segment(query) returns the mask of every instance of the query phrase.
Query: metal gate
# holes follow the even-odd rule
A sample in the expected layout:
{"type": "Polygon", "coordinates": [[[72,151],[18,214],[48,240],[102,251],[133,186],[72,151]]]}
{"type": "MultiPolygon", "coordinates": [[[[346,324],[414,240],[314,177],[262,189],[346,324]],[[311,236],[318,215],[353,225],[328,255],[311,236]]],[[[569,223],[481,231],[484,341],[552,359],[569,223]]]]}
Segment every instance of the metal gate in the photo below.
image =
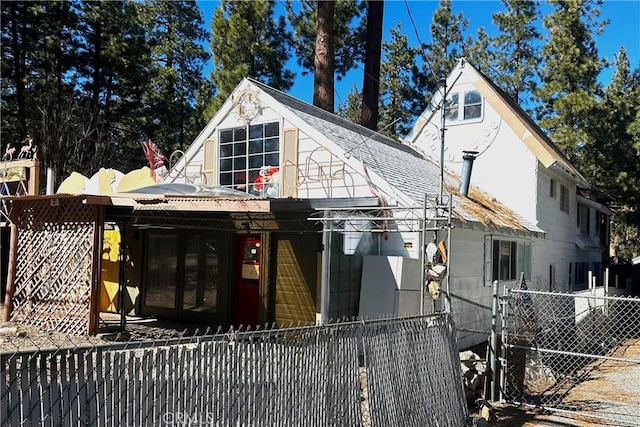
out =
{"type": "Polygon", "coordinates": [[[617,425],[640,426],[640,298],[606,296],[601,288],[578,293],[567,294],[522,290],[507,290],[501,299],[502,329],[500,388],[502,400],[509,403],[527,405],[594,418],[614,421],[617,425]]]}

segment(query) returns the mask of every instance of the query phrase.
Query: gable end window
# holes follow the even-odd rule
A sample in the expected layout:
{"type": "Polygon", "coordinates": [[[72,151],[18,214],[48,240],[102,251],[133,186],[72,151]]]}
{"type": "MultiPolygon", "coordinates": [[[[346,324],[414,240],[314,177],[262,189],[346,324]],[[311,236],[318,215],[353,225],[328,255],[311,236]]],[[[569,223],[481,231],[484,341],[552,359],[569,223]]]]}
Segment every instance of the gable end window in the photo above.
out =
{"type": "Polygon", "coordinates": [[[561,184],[560,187],[560,210],[568,214],[569,212],[569,195],[568,188],[561,184]]]}
{"type": "Polygon", "coordinates": [[[219,134],[219,185],[254,194],[258,194],[265,189],[264,181],[270,173],[279,171],[280,159],[280,146],[279,123],[272,123],[258,124],[235,128],[221,130],[219,134]]]}
{"type": "Polygon", "coordinates": [[[459,93],[451,93],[446,100],[444,109],[445,119],[449,122],[456,122],[464,120],[469,120],[480,119],[482,116],[482,96],[478,90],[464,92],[462,99],[459,93]],[[460,110],[462,110],[462,114],[460,114],[460,110]]]}
{"type": "Polygon", "coordinates": [[[446,120],[451,121],[457,121],[459,116],[459,93],[452,93],[449,98],[445,101],[445,116],[446,120]]]}
{"type": "Polygon", "coordinates": [[[482,97],[479,92],[474,90],[474,91],[465,92],[464,99],[464,120],[475,119],[482,117],[482,97]]]}

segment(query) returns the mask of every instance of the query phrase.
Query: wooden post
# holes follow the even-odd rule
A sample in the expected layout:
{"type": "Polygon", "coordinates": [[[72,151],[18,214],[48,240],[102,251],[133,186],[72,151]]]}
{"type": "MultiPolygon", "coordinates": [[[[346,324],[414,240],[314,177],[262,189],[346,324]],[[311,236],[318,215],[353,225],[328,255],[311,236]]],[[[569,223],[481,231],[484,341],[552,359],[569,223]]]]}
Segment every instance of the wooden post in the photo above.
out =
{"type": "Polygon", "coordinates": [[[7,282],[3,319],[4,323],[9,321],[13,308],[13,297],[15,290],[16,267],[17,263],[18,230],[17,225],[21,204],[16,200],[12,200],[12,208],[10,216],[11,225],[10,248],[7,282]]]}
{"type": "Polygon", "coordinates": [[[94,335],[98,332],[99,316],[99,304],[101,277],[102,255],[104,228],[105,206],[99,205],[94,205],[94,220],[93,253],[91,285],[90,300],[88,334],[94,335]]]}
{"type": "Polygon", "coordinates": [[[40,168],[40,163],[38,159],[33,159],[29,168],[28,191],[28,195],[39,195],[40,168]]]}

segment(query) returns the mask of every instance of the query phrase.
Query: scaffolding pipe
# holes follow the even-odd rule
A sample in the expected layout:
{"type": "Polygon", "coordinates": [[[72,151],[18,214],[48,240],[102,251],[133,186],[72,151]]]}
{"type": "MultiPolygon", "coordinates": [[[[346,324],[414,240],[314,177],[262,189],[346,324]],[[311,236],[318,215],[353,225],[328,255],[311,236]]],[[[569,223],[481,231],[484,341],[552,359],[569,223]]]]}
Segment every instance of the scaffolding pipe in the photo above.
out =
{"type": "Polygon", "coordinates": [[[492,303],[491,334],[489,349],[490,372],[488,377],[490,380],[490,399],[493,403],[496,401],[497,383],[496,372],[497,374],[497,351],[498,347],[497,328],[497,317],[499,300],[498,299],[498,282],[496,279],[493,283],[492,296],[493,294],[492,303]]]}

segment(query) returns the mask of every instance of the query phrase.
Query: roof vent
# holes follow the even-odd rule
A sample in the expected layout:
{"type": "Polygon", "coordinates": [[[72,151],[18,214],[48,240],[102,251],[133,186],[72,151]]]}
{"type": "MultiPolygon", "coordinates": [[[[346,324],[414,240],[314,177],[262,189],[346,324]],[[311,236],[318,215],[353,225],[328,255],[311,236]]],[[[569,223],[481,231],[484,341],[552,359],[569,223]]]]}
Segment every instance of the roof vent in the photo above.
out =
{"type": "Polygon", "coordinates": [[[468,196],[471,174],[474,161],[478,153],[477,151],[463,151],[463,162],[461,178],[460,191],[461,194],[466,197],[468,196]]]}

